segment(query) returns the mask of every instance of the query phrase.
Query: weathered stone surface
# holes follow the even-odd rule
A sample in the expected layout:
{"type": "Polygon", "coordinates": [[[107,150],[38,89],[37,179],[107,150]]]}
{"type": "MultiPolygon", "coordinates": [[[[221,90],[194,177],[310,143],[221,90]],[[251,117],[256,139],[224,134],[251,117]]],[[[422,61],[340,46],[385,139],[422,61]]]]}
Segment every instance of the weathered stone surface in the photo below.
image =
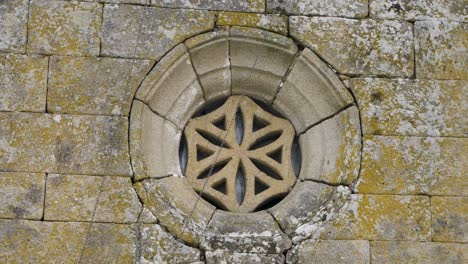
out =
{"type": "Polygon", "coordinates": [[[370,75],[403,76],[408,77],[413,75],[414,67],[413,36],[413,29],[410,23],[401,21],[379,20],[368,19],[364,20],[357,20],[341,18],[309,17],[290,17],[290,34],[317,53],[340,73],[350,75],[370,75]]]}
{"type": "Polygon", "coordinates": [[[87,116],[57,115],[33,113],[0,113],[0,169],[8,171],[42,172],[72,174],[113,175],[131,176],[131,171],[128,150],[128,121],[124,118],[100,116],[87,116]]]}
{"type": "Polygon", "coordinates": [[[370,136],[365,136],[364,141],[363,158],[361,176],[356,188],[359,193],[409,194],[452,195],[468,195],[468,187],[466,170],[467,166],[468,138],[431,138],[370,136]]]}
{"type": "Polygon", "coordinates": [[[162,0],[151,0],[151,4],[156,6],[165,7],[178,8],[201,9],[217,10],[234,11],[260,12],[265,11],[265,4],[263,0],[219,0],[215,1],[211,0],[176,0],[172,1],[162,0]]]}
{"type": "Polygon", "coordinates": [[[468,242],[468,197],[439,197],[433,196],[431,199],[432,225],[432,241],[449,242],[460,242],[464,243],[468,242]]]}
{"type": "Polygon", "coordinates": [[[302,179],[318,180],[333,184],[351,184],[358,176],[360,166],[361,150],[361,133],[359,117],[359,110],[354,106],[347,109],[330,119],[326,120],[319,124],[311,128],[304,134],[300,136],[300,140],[302,163],[300,177],[302,179]]]}
{"type": "Polygon", "coordinates": [[[45,179],[45,174],[35,173],[24,173],[0,172],[0,202],[0,218],[41,219],[43,214],[45,179]]]}
{"type": "Polygon", "coordinates": [[[274,101],[273,106],[278,110],[286,115],[295,127],[298,133],[302,133],[311,125],[335,114],[354,101],[352,97],[338,78],[328,66],[319,59],[313,52],[308,49],[304,49],[294,63],[292,69],[274,101]]]}
{"type": "Polygon", "coordinates": [[[47,54],[76,55],[99,55],[100,45],[100,29],[102,18],[102,5],[97,3],[75,2],[35,0],[31,2],[28,29],[28,52],[47,54]]]}
{"type": "Polygon", "coordinates": [[[311,221],[323,205],[324,207],[334,192],[334,187],[319,183],[313,182],[304,182],[298,181],[294,188],[288,196],[276,205],[268,210],[278,223],[286,234],[291,235],[295,232],[298,227],[311,221]]]}
{"type": "Polygon", "coordinates": [[[151,59],[158,60],[171,49],[179,43],[189,37],[210,29],[214,27],[214,22],[215,18],[213,13],[207,11],[164,9],[160,8],[126,5],[121,5],[117,6],[109,5],[104,6],[104,18],[102,28],[102,54],[109,56],[151,59]]]}
{"type": "Polygon", "coordinates": [[[468,48],[468,23],[461,23],[441,21],[417,21],[414,26],[415,32],[416,71],[417,78],[428,79],[468,79],[468,71],[466,70],[468,63],[468,54],[466,51],[468,48]]]}
{"type": "MultiPolygon", "coordinates": [[[[0,111],[16,111],[43,112],[45,111],[47,87],[47,69],[48,59],[44,57],[32,55],[33,56],[16,55],[10,54],[8,55],[0,55],[0,111]]],[[[2,37],[0,36],[0,42],[2,37]]]]}
{"type": "Polygon", "coordinates": [[[412,0],[370,0],[370,16],[385,19],[425,20],[442,19],[447,19],[455,21],[466,22],[468,21],[468,15],[466,11],[466,0],[420,0],[416,1],[412,0]]]}
{"type": "Polygon", "coordinates": [[[154,215],[149,209],[148,206],[144,205],[139,217],[138,221],[139,223],[152,224],[156,224],[158,221],[156,217],[154,215]]]}
{"type": "Polygon", "coordinates": [[[308,240],[295,247],[292,251],[288,252],[287,259],[289,263],[305,264],[312,263],[322,263],[363,264],[370,263],[370,249],[369,242],[364,240],[334,241],[333,240],[327,241],[320,241],[308,240]]]}
{"type": "Polygon", "coordinates": [[[287,16],[271,14],[259,14],[249,13],[227,12],[220,12],[217,17],[217,26],[234,26],[253,27],[262,29],[278,33],[284,35],[288,35],[288,20],[287,16]]]}
{"type": "Polygon", "coordinates": [[[9,263],[114,263],[133,263],[136,250],[136,243],[134,243],[137,236],[135,231],[128,225],[106,224],[89,223],[24,221],[20,220],[0,220],[0,260],[9,263]]]}
{"type": "Polygon", "coordinates": [[[210,219],[214,212],[215,208],[200,198],[188,184],[184,178],[180,177],[167,177],[159,180],[152,179],[144,180],[134,185],[138,194],[144,203],[158,219],[161,225],[165,226],[170,232],[190,245],[198,246],[203,232],[206,228],[210,219]]]}
{"type": "Polygon", "coordinates": [[[430,204],[429,197],[421,196],[370,195],[361,195],[353,194],[348,202],[340,211],[321,231],[320,238],[330,240],[395,240],[418,241],[430,240],[430,204]]]}
{"type": "Polygon", "coordinates": [[[405,263],[428,264],[438,264],[443,263],[460,264],[468,262],[468,244],[442,243],[418,242],[390,241],[371,241],[371,263],[405,263]]]}
{"type": "Polygon", "coordinates": [[[368,0],[331,0],[333,1],[325,0],[290,0],[286,1],[280,0],[267,0],[267,12],[279,12],[288,14],[303,15],[311,15],[328,16],[345,17],[358,18],[367,16],[368,10],[368,0]]]}
{"type": "Polygon", "coordinates": [[[155,112],[173,122],[179,129],[183,129],[187,122],[193,114],[204,102],[202,89],[192,65],[189,53],[184,45],[180,44],[168,54],[153,68],[144,81],[136,94],[136,98],[146,103],[155,112]]]}
{"type": "Polygon", "coordinates": [[[139,180],[145,178],[158,178],[170,175],[182,175],[179,162],[179,145],[181,138],[181,132],[177,130],[173,124],[154,113],[145,104],[135,100],[133,106],[131,113],[130,128],[130,152],[134,175],[135,179],[139,180]]]}
{"type": "Polygon", "coordinates": [[[0,50],[6,52],[25,52],[26,50],[27,29],[28,13],[29,0],[6,0],[0,2],[0,25],[2,25],[0,28],[0,50]]]}
{"type": "Polygon", "coordinates": [[[78,58],[74,57],[61,57],[53,56],[50,61],[50,65],[48,91],[48,102],[47,106],[49,112],[58,113],[86,114],[107,115],[119,115],[128,116],[133,97],[138,87],[152,65],[152,62],[147,60],[134,60],[107,58],[83,57],[78,58]]]}
{"type": "Polygon", "coordinates": [[[365,79],[351,79],[350,84],[360,107],[364,134],[419,136],[447,136],[464,137],[468,136],[468,118],[466,117],[468,92],[468,82],[464,81],[409,80],[405,79],[379,79],[367,78],[365,79]]]}
{"type": "Polygon", "coordinates": [[[229,96],[231,92],[231,72],[230,67],[228,29],[222,29],[216,31],[196,36],[186,41],[185,44],[188,48],[193,66],[204,92],[204,96],[206,100],[214,100],[229,96]]]}
{"type": "Polygon", "coordinates": [[[195,262],[200,259],[200,251],[197,249],[189,247],[174,239],[170,234],[166,232],[158,225],[154,225],[144,224],[139,227],[140,237],[139,248],[141,249],[139,263],[143,264],[158,263],[190,263],[195,262]]]}
{"type": "Polygon", "coordinates": [[[251,96],[268,102],[272,101],[278,90],[283,79],[293,60],[298,49],[294,42],[290,39],[284,36],[259,29],[240,27],[232,27],[230,30],[230,48],[232,79],[232,90],[233,94],[242,94],[251,96]]]}
{"type": "Polygon", "coordinates": [[[86,175],[66,175],[50,174],[47,178],[47,185],[44,218],[45,220],[64,221],[91,221],[100,222],[131,223],[136,222],[142,209],[142,206],[132,185],[130,178],[118,177],[84,176],[86,175]]]}
{"type": "Polygon", "coordinates": [[[247,253],[274,254],[279,254],[290,248],[292,244],[291,240],[283,233],[271,215],[265,212],[259,212],[248,214],[240,214],[217,210],[214,214],[204,235],[201,246],[204,250],[212,251],[216,250],[227,251],[235,251],[247,253]]]}
{"type": "Polygon", "coordinates": [[[231,263],[242,264],[268,263],[273,264],[280,264],[284,263],[285,259],[284,255],[278,254],[262,254],[244,253],[225,251],[217,250],[219,251],[207,251],[205,254],[207,264],[231,263]]]}

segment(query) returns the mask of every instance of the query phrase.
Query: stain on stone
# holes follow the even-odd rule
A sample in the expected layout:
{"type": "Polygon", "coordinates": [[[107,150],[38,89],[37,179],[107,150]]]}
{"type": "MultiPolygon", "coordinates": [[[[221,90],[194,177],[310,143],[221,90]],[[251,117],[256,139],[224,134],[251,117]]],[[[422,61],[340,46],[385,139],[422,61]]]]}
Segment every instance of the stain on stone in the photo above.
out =
{"type": "Polygon", "coordinates": [[[375,92],[377,93],[372,93],[371,95],[371,99],[372,103],[377,104],[378,104],[383,101],[383,96],[382,92],[375,92]]]}
{"type": "Polygon", "coordinates": [[[32,185],[30,189],[28,191],[26,195],[26,199],[32,203],[35,204],[41,202],[43,197],[42,196],[43,191],[42,190],[38,185],[32,185]]]}
{"type": "Polygon", "coordinates": [[[26,210],[22,208],[17,206],[13,206],[12,210],[16,217],[17,218],[22,218],[27,212],[26,210]]]}
{"type": "Polygon", "coordinates": [[[73,159],[73,145],[69,143],[63,142],[60,139],[57,144],[57,147],[55,155],[56,159],[59,163],[68,163],[72,161],[73,159]]]}
{"type": "Polygon", "coordinates": [[[400,4],[398,3],[393,3],[395,4],[391,4],[393,5],[389,7],[388,11],[394,11],[398,12],[402,11],[402,8],[400,4]]]}

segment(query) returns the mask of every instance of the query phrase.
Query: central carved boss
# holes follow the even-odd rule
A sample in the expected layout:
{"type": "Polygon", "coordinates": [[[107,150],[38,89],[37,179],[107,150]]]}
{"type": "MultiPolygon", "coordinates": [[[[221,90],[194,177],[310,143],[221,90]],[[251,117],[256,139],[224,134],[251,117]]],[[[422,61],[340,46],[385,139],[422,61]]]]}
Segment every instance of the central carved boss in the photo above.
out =
{"type": "Polygon", "coordinates": [[[295,130],[289,121],[278,117],[264,110],[252,100],[245,96],[231,96],[224,104],[214,111],[205,115],[191,119],[185,129],[185,135],[188,147],[188,155],[186,171],[186,177],[196,192],[222,209],[233,212],[252,212],[263,206],[274,199],[284,197],[291,189],[296,181],[296,176],[293,170],[291,158],[291,151],[295,134],[295,130]]]}

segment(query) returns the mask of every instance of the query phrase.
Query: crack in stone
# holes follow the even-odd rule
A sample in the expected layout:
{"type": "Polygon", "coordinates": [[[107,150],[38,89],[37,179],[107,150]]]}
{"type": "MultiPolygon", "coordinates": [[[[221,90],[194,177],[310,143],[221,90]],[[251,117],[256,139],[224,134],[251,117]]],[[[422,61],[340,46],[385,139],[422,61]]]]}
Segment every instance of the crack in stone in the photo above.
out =
{"type": "Polygon", "coordinates": [[[342,112],[350,108],[356,104],[353,102],[343,107],[333,114],[318,121],[306,127],[303,131],[298,134],[298,137],[302,136],[303,134],[307,133],[308,130],[322,123],[323,122],[333,118],[338,115],[342,112]]]}
{"type": "Polygon", "coordinates": [[[298,51],[294,56],[289,66],[278,87],[277,88],[274,96],[270,103],[272,105],[273,105],[280,91],[286,82],[289,76],[297,62],[301,54],[302,54],[303,48],[298,47],[298,51]]]}

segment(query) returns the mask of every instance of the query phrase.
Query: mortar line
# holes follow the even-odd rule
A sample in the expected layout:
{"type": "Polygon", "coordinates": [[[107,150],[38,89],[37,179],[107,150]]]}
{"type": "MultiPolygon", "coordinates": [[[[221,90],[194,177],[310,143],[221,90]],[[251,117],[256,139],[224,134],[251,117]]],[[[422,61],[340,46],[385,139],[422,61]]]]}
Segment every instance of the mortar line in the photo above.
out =
{"type": "Polygon", "coordinates": [[[46,204],[47,188],[48,173],[45,174],[44,189],[43,206],[41,221],[44,221],[45,215],[46,204]]]}
{"type": "Polygon", "coordinates": [[[47,65],[46,82],[46,90],[45,107],[45,113],[49,113],[48,107],[49,95],[49,89],[50,75],[50,60],[51,56],[48,56],[47,59],[47,65]]]}
{"type": "Polygon", "coordinates": [[[31,7],[31,0],[29,0],[28,3],[28,11],[27,18],[26,29],[26,33],[25,46],[24,53],[20,53],[23,54],[28,54],[29,38],[30,25],[31,7]]]}

